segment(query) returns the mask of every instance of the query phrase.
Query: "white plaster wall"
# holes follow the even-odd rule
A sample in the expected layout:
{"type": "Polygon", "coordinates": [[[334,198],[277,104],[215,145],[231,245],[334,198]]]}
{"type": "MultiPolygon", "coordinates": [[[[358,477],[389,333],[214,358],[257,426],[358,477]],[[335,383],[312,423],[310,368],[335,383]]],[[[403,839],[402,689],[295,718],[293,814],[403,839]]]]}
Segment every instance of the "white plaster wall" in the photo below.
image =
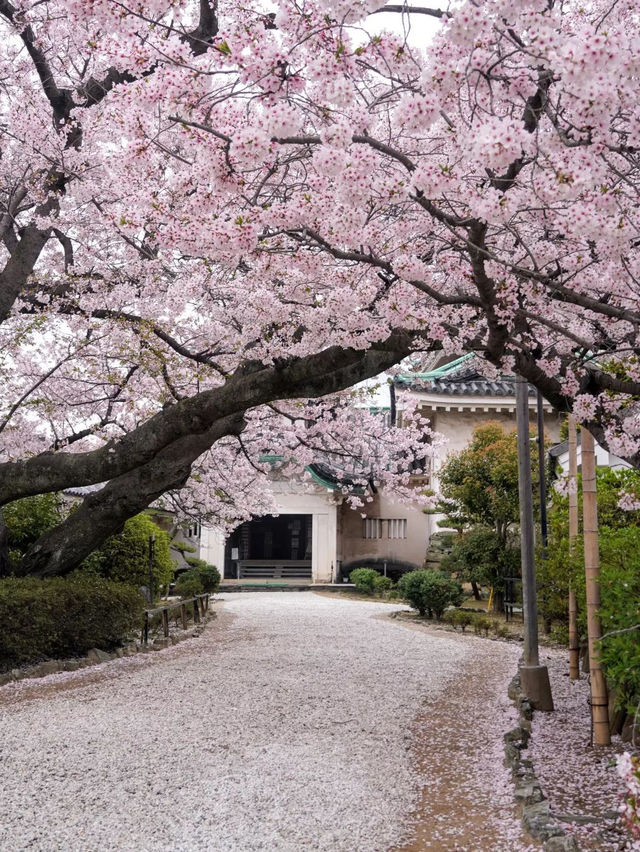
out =
{"type": "Polygon", "coordinates": [[[341,526],[342,532],[340,557],[341,563],[345,565],[357,559],[388,559],[411,563],[420,567],[424,561],[430,526],[430,519],[415,504],[394,502],[383,494],[377,493],[372,502],[353,510],[346,502],[341,509],[341,526]],[[407,519],[407,539],[363,539],[363,514],[368,518],[407,519]]]}

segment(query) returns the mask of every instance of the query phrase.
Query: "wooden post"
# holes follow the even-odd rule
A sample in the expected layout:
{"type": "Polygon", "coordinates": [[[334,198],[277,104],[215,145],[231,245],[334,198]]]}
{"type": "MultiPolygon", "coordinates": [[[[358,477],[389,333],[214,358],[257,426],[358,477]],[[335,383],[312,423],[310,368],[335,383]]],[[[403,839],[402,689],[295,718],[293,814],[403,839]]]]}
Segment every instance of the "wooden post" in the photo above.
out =
{"type": "Polygon", "coordinates": [[[163,633],[165,638],[169,638],[169,615],[168,608],[162,608],[162,617],[163,633]]]}
{"type": "Polygon", "coordinates": [[[520,527],[523,600],[524,636],[523,664],[519,669],[522,691],[536,709],[550,711],[554,709],[547,667],[540,665],[538,645],[538,618],[534,542],[533,501],[530,450],[528,384],[524,378],[516,376],[516,400],[520,527]]]}
{"type": "Polygon", "coordinates": [[[199,610],[198,599],[194,598],[193,602],[194,622],[199,624],[200,620],[200,615],[199,610]]]}
{"type": "Polygon", "coordinates": [[[582,482],[583,494],[583,520],[587,621],[592,714],[594,738],[594,746],[605,746],[610,744],[607,687],[601,665],[598,645],[602,634],[598,610],[600,605],[598,526],[595,452],[593,435],[583,426],[581,433],[582,482]]]}
{"type": "Polygon", "coordinates": [[[182,627],[185,631],[187,628],[187,611],[186,604],[182,603],[180,607],[181,619],[182,627]]]}
{"type": "Polygon", "coordinates": [[[142,634],[142,638],[144,645],[148,644],[149,626],[149,616],[148,611],[145,610],[144,617],[144,624],[142,634]]]}
{"type": "MultiPolygon", "coordinates": [[[[574,555],[575,541],[579,531],[577,480],[577,431],[575,418],[570,414],[568,423],[569,429],[568,437],[569,459],[569,559],[574,555]]],[[[579,642],[577,620],[577,599],[575,590],[570,578],[569,587],[569,600],[568,604],[569,616],[569,673],[571,681],[580,679],[579,660],[579,642]]]]}

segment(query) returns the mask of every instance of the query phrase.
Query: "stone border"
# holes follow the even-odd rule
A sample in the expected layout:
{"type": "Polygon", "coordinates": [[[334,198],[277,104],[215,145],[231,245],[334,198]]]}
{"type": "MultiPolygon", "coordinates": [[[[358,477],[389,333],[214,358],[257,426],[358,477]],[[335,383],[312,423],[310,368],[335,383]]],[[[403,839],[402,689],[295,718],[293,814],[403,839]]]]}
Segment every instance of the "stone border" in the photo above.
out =
{"type": "Polygon", "coordinates": [[[13,669],[8,672],[0,673],[0,687],[16,681],[39,678],[56,673],[68,672],[90,667],[117,659],[158,651],[177,644],[188,639],[200,636],[210,619],[216,619],[216,613],[208,611],[201,618],[201,622],[177,633],[173,633],[167,638],[157,638],[147,645],[137,641],[132,641],[111,653],[95,648],[89,650],[86,656],[61,660],[56,659],[44,661],[31,666],[13,669]]]}
{"type": "Polygon", "coordinates": [[[522,808],[522,826],[535,839],[543,842],[545,852],[578,852],[579,848],[575,838],[567,834],[550,810],[549,803],[544,794],[535,773],[532,761],[522,757],[522,752],[527,749],[531,733],[531,724],[533,716],[533,706],[527,697],[522,694],[519,674],[516,674],[509,684],[508,695],[514,702],[519,713],[517,726],[504,735],[505,745],[505,763],[510,768],[515,787],[515,799],[522,808]]]}

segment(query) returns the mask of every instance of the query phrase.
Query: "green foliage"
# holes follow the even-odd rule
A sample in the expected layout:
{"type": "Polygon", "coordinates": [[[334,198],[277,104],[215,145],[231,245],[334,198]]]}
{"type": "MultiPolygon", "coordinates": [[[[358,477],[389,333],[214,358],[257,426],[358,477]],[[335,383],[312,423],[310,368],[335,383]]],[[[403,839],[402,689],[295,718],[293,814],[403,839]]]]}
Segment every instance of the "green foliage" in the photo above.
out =
{"type": "Polygon", "coordinates": [[[202,586],[203,592],[211,594],[215,593],[219,588],[221,580],[221,576],[217,568],[203,560],[192,557],[187,557],[186,560],[191,567],[190,573],[197,575],[199,578],[202,586]]]}
{"type": "Polygon", "coordinates": [[[122,532],[109,538],[98,551],[91,555],[82,568],[112,580],[126,582],[137,587],[149,585],[149,540],[152,536],[155,540],[152,570],[154,595],[171,580],[175,567],[170,555],[168,534],[154,523],[148,515],[142,513],[128,520],[122,532]]]}
{"type": "MultiPolygon", "coordinates": [[[[640,511],[625,512],[617,506],[622,491],[640,495],[640,475],[636,470],[599,468],[597,472],[597,493],[599,524],[601,616],[603,634],[640,624],[640,511]]],[[[540,559],[538,565],[541,616],[556,622],[555,633],[562,638],[566,635],[568,590],[570,581],[575,589],[578,605],[578,628],[582,637],[586,637],[586,598],[582,534],[577,537],[570,556],[568,537],[568,498],[555,492],[550,513],[550,545],[545,559],[540,559]]],[[[633,630],[625,633],[603,638],[601,657],[608,683],[617,691],[620,703],[633,710],[640,696],[640,630],[633,630]]],[[[579,518],[582,513],[581,489],[579,489],[579,518]]]]}
{"type": "Polygon", "coordinates": [[[175,585],[175,592],[183,599],[191,598],[204,593],[204,586],[200,574],[195,571],[188,571],[181,574],[178,578],[175,585]]]}
{"type": "Polygon", "coordinates": [[[445,612],[443,616],[443,620],[452,625],[456,630],[459,626],[464,633],[467,626],[471,625],[474,620],[474,613],[463,609],[453,609],[445,612]]]}
{"type": "MultiPolygon", "coordinates": [[[[519,524],[519,513],[517,447],[515,432],[505,432],[499,423],[486,423],[475,429],[470,443],[464,450],[450,457],[440,471],[440,488],[446,502],[442,508],[449,516],[450,526],[461,529],[471,526],[481,525],[495,530],[501,540],[505,540],[510,525],[519,524]]],[[[532,444],[532,472],[536,483],[537,457],[536,445],[532,444]]]]}
{"type": "Polygon", "coordinates": [[[369,595],[373,594],[376,580],[380,575],[376,570],[369,568],[356,568],[350,574],[350,580],[356,587],[360,591],[369,595]]]}
{"type": "Polygon", "coordinates": [[[440,619],[447,606],[459,606],[463,599],[463,592],[460,584],[439,571],[425,570],[420,570],[406,573],[402,576],[398,584],[398,588],[403,597],[423,616],[428,613],[429,617],[435,616],[440,619]]]}
{"type": "Polygon", "coordinates": [[[374,592],[377,594],[383,594],[389,591],[393,588],[393,581],[388,577],[378,574],[377,574],[373,582],[374,592]]]}
{"type": "Polygon", "coordinates": [[[456,574],[462,582],[475,582],[481,585],[491,585],[497,591],[504,590],[504,576],[520,576],[520,549],[516,537],[509,535],[504,542],[493,528],[478,526],[456,538],[449,554],[445,555],[442,562],[442,570],[456,574]]]}
{"type": "Polygon", "coordinates": [[[141,628],[144,602],[139,592],[130,586],[97,578],[77,576],[71,578],[56,578],[41,580],[33,578],[11,578],[0,581],[0,669],[5,670],[47,659],[84,655],[93,646],[108,651],[120,645],[125,638],[141,628]]]}
{"type": "Polygon", "coordinates": [[[473,622],[474,632],[478,635],[485,634],[483,635],[488,636],[490,630],[492,630],[494,626],[495,620],[488,617],[476,614],[473,622]]]}
{"type": "Polygon", "coordinates": [[[25,498],[8,504],[3,507],[2,511],[8,534],[8,545],[11,552],[13,561],[18,561],[28,549],[43,533],[57,525],[64,519],[58,494],[49,493],[25,498]]]}
{"type": "MultiPolygon", "coordinates": [[[[439,508],[447,515],[441,525],[456,527],[461,534],[442,563],[443,569],[454,573],[463,580],[494,587],[496,607],[500,607],[504,588],[504,576],[520,576],[520,557],[517,530],[519,519],[517,440],[515,432],[505,432],[499,423],[486,423],[476,428],[470,444],[461,452],[449,457],[440,472],[440,486],[444,501],[439,508]]],[[[532,442],[531,449],[532,480],[537,486],[537,446],[532,442]]],[[[534,505],[539,504],[534,488],[534,505]]]]}
{"type": "Polygon", "coordinates": [[[603,635],[601,646],[601,659],[608,679],[618,694],[618,702],[630,712],[634,712],[640,693],[640,631],[637,627],[640,623],[640,530],[637,526],[625,529],[603,530],[600,537],[601,567],[601,605],[600,612],[603,635]],[[623,634],[607,636],[609,632],[636,627],[623,634]]]}

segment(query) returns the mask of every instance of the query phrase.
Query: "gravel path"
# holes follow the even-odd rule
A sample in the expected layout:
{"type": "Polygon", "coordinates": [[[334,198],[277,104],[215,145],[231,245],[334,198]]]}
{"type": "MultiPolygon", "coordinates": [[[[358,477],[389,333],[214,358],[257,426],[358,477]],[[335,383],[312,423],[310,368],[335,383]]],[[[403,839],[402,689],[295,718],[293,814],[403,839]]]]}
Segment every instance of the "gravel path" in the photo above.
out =
{"type": "Polygon", "coordinates": [[[422,825],[422,848],[514,851],[523,848],[515,838],[517,824],[505,798],[506,778],[495,744],[510,724],[505,707],[489,708],[484,728],[479,730],[465,711],[469,673],[481,671],[487,699],[501,702],[519,652],[514,646],[425,629],[413,629],[386,617],[397,606],[329,598],[309,593],[246,593],[226,596],[221,616],[200,637],[154,654],[117,660],[93,669],[12,684],[0,689],[0,850],[87,852],[91,850],[217,852],[326,850],[330,852],[382,852],[409,838],[412,811],[422,825]],[[455,785],[462,784],[472,795],[476,784],[493,841],[484,842],[480,825],[472,842],[447,841],[441,824],[466,818],[455,810],[455,785]],[[430,819],[423,801],[417,814],[419,784],[442,789],[452,783],[448,796],[435,797],[433,844],[423,833],[430,819]],[[455,739],[460,754],[474,755],[463,779],[451,773],[447,752],[455,739]],[[440,750],[431,763],[416,743],[415,719],[428,727],[431,712],[431,748],[440,750]],[[440,695],[448,708],[446,720],[432,711],[440,695]]]}

